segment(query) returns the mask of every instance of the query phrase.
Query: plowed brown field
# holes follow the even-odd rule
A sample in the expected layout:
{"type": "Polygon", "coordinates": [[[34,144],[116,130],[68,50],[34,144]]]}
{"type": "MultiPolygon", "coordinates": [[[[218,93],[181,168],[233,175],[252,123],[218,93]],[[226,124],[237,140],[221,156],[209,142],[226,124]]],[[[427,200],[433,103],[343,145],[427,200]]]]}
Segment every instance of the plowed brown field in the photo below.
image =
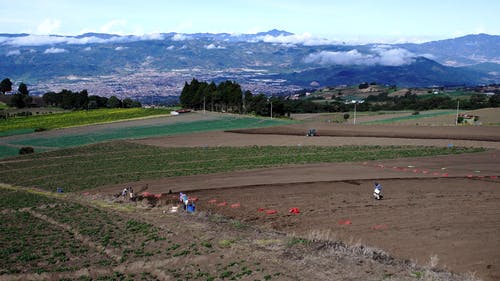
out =
{"type": "MultiPolygon", "coordinates": [[[[246,130],[236,133],[218,132],[150,139],[136,141],[145,144],[164,146],[232,146],[259,145],[343,145],[347,144],[368,145],[427,145],[446,146],[450,145],[487,147],[494,149],[483,153],[421,158],[374,161],[359,163],[297,165],[284,167],[175,178],[135,183],[133,185],[148,186],[148,192],[161,193],[187,191],[189,195],[199,198],[197,210],[214,212],[246,222],[310,238],[337,239],[354,244],[359,243],[380,248],[397,257],[414,260],[420,264],[437,263],[439,267],[458,272],[473,272],[483,280],[500,280],[500,150],[500,131],[498,127],[414,127],[392,126],[343,126],[320,123],[312,124],[308,123],[276,128],[246,130]],[[384,187],[385,198],[381,202],[371,198],[373,181],[379,181],[384,187]],[[305,137],[306,128],[315,127],[321,137],[305,137]],[[295,207],[300,210],[300,214],[290,214],[289,210],[295,207]],[[266,211],[277,211],[267,215],[266,211]]],[[[116,192],[117,186],[102,188],[100,192],[116,192]]]]}

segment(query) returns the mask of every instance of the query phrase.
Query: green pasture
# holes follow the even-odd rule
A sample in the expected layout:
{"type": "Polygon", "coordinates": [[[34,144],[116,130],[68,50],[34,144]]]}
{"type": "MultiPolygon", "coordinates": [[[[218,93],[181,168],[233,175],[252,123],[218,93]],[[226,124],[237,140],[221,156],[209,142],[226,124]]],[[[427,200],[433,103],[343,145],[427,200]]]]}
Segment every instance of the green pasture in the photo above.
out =
{"type": "Polygon", "coordinates": [[[23,160],[21,161],[0,161],[0,177],[3,182],[23,186],[32,186],[53,191],[60,186],[66,191],[75,191],[88,189],[110,184],[116,184],[149,179],[204,174],[259,168],[274,167],[291,164],[321,163],[383,159],[440,155],[459,153],[483,151],[483,149],[469,148],[455,148],[392,146],[388,147],[370,146],[314,147],[310,146],[278,147],[210,147],[188,148],[163,148],[118,141],[58,150],[43,153],[21,156],[10,160],[23,160]]]}
{"type": "Polygon", "coordinates": [[[433,112],[421,113],[416,115],[412,115],[397,117],[390,118],[381,120],[366,122],[360,122],[363,124],[386,124],[393,123],[410,120],[417,120],[423,118],[433,117],[447,115],[456,114],[456,111],[449,110],[447,111],[441,111],[433,112]]]}

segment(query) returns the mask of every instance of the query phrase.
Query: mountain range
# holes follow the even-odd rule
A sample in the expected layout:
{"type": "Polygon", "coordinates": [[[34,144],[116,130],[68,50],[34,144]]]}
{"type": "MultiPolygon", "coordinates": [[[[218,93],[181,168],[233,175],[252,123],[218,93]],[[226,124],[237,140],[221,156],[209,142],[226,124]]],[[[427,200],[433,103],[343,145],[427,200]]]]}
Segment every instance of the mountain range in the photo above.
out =
{"type": "Polygon", "coordinates": [[[270,94],[310,87],[330,86],[371,82],[414,87],[487,84],[500,82],[500,36],[480,34],[418,44],[351,44],[277,30],[253,34],[203,33],[190,34],[164,33],[139,36],[90,33],[75,36],[15,34],[0,34],[0,78],[8,77],[13,81],[28,83],[33,92],[56,91],[63,88],[76,90],[87,89],[92,93],[108,96],[113,94],[121,96],[148,95],[178,95],[185,81],[193,79],[219,81],[230,79],[242,84],[242,88],[270,94]]]}

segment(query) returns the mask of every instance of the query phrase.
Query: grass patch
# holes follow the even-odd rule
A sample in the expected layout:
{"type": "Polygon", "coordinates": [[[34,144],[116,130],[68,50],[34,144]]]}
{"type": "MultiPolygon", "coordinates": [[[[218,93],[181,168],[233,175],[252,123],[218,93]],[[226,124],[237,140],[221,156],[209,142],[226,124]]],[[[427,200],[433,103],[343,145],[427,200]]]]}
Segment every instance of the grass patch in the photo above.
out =
{"type": "Polygon", "coordinates": [[[259,147],[178,148],[164,148],[117,141],[113,142],[15,157],[8,160],[0,160],[0,176],[3,182],[23,186],[33,186],[54,192],[59,186],[66,192],[82,190],[110,184],[116,184],[142,180],[223,172],[259,168],[275,167],[292,164],[327,163],[351,161],[359,161],[454,154],[485,151],[481,148],[462,148],[458,147],[446,148],[436,147],[386,146],[363,146],[317,147],[312,146],[298,147],[273,147],[269,146],[259,147]]]}

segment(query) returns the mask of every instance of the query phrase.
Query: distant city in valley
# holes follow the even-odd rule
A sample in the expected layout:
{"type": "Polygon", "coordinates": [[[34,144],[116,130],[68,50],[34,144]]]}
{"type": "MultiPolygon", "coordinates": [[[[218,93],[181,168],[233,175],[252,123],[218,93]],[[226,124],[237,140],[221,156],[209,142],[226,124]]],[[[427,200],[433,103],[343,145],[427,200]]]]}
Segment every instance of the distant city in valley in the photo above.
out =
{"type": "Polygon", "coordinates": [[[0,68],[0,78],[8,77],[16,84],[23,82],[28,84],[32,94],[41,95],[47,92],[65,89],[76,91],[87,89],[90,94],[108,97],[114,95],[121,98],[132,97],[178,97],[185,83],[195,78],[201,81],[218,82],[226,80],[237,81],[244,90],[269,95],[294,92],[304,89],[317,89],[330,86],[351,85],[367,82],[405,87],[471,86],[500,83],[500,36],[481,34],[419,44],[376,44],[353,45],[325,40],[298,40],[292,33],[277,30],[262,33],[237,35],[225,34],[189,34],[169,33],[146,36],[122,36],[107,34],[90,33],[77,36],[42,36],[23,34],[0,34],[0,54],[2,61],[0,68]]]}

